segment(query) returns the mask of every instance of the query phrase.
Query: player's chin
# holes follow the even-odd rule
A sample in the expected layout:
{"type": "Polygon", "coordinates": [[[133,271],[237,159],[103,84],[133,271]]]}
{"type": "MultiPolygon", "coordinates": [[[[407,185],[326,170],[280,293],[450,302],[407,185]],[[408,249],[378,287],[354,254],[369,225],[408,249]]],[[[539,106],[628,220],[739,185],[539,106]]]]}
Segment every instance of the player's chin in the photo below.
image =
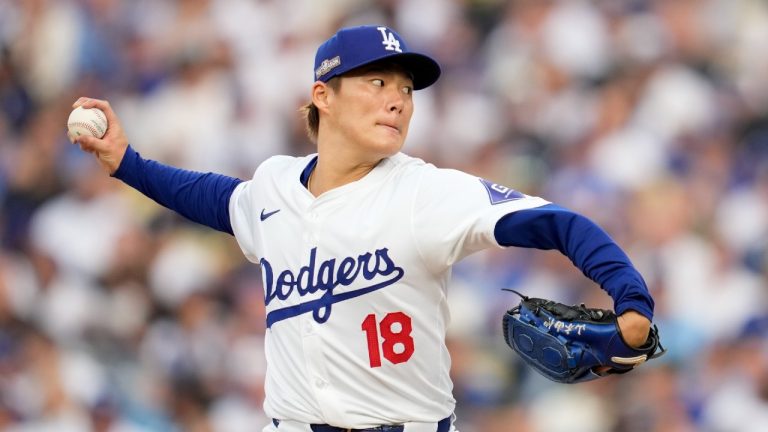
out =
{"type": "Polygon", "coordinates": [[[405,135],[400,133],[393,133],[385,129],[383,132],[376,135],[375,143],[372,143],[379,153],[389,156],[396,154],[402,149],[405,139],[405,135]]]}
{"type": "Polygon", "coordinates": [[[381,142],[376,143],[375,148],[375,152],[382,157],[390,157],[398,153],[402,149],[403,145],[403,141],[401,140],[393,141],[395,140],[389,140],[385,142],[381,142]]]}

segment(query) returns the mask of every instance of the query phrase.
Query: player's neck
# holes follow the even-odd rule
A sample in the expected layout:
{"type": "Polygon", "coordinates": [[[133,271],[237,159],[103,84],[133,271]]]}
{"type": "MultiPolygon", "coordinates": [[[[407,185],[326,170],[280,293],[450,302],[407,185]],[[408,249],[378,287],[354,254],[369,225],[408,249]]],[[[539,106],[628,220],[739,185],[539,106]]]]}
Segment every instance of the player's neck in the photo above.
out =
{"type": "Polygon", "coordinates": [[[318,161],[308,180],[308,190],[316,197],[326,192],[331,190],[359,180],[364,177],[377,166],[381,160],[367,160],[367,161],[351,158],[346,155],[320,151],[318,155],[318,161]]]}

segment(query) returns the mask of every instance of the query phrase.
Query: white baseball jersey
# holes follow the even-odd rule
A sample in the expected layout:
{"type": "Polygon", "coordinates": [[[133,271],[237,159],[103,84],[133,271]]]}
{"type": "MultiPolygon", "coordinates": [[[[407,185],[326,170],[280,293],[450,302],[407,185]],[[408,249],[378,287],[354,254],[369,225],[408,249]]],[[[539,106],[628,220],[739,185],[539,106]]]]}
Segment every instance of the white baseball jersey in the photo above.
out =
{"type": "Polygon", "coordinates": [[[231,223],[237,240],[247,259],[262,266],[267,316],[266,348],[267,364],[265,413],[272,418],[353,428],[408,422],[435,422],[452,414],[455,405],[449,373],[450,357],[444,341],[449,318],[446,299],[452,264],[472,252],[498,245],[493,234],[497,219],[511,212],[540,206],[549,203],[458,171],[438,168],[401,153],[380,162],[366,177],[315,197],[300,183],[300,176],[315,155],[299,158],[278,155],[260,165],[252,180],[238,185],[230,200],[231,223]]]}

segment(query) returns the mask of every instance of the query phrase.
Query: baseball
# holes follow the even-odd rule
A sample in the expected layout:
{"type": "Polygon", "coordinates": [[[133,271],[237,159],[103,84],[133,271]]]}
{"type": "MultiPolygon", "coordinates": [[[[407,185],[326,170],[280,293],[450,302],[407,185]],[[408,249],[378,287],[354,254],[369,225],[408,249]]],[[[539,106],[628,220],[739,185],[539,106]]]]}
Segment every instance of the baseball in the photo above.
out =
{"type": "Polygon", "coordinates": [[[69,116],[67,125],[70,136],[93,136],[97,138],[102,138],[107,130],[108,124],[104,112],[97,108],[86,109],[80,106],[74,109],[69,116]]]}

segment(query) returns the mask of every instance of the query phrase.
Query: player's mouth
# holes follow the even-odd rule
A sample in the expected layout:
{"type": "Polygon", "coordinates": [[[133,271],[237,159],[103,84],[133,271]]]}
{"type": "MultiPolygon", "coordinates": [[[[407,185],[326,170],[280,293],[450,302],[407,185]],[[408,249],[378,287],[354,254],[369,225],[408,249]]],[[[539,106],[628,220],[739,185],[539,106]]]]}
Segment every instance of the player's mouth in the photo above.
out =
{"type": "Polygon", "coordinates": [[[377,123],[377,126],[379,126],[383,127],[392,132],[398,134],[400,134],[400,129],[396,125],[385,123],[377,123]]]}

